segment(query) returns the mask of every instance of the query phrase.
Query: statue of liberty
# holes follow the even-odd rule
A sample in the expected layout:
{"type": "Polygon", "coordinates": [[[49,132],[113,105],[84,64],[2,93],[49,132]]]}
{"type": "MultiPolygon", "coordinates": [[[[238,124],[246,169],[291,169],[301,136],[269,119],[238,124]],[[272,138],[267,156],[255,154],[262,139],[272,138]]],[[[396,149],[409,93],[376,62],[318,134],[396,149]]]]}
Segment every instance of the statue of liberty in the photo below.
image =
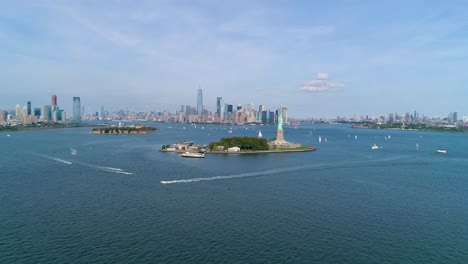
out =
{"type": "Polygon", "coordinates": [[[283,121],[282,112],[279,114],[278,121],[278,130],[282,130],[283,121]]]}

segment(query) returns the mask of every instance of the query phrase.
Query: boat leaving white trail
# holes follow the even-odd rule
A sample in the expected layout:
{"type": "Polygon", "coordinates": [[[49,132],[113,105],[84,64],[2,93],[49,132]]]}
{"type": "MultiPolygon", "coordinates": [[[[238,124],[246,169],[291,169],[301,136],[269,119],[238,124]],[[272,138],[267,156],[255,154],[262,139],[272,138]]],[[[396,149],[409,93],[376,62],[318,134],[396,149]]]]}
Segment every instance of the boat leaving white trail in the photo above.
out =
{"type": "Polygon", "coordinates": [[[72,165],[72,162],[61,159],[60,158],[52,157],[40,154],[35,154],[37,155],[44,158],[55,161],[65,164],[70,165],[72,165]]]}
{"type": "Polygon", "coordinates": [[[92,168],[98,169],[105,172],[121,174],[129,175],[133,175],[133,173],[124,171],[123,169],[119,168],[110,167],[102,166],[95,165],[81,162],[76,162],[78,163],[85,166],[92,168]]]}
{"type": "Polygon", "coordinates": [[[266,175],[297,170],[304,168],[304,166],[297,166],[295,167],[286,168],[280,169],[275,169],[263,171],[247,173],[238,174],[234,175],[219,176],[200,178],[183,179],[166,181],[161,181],[161,184],[187,183],[193,182],[206,181],[219,180],[228,179],[239,178],[250,177],[266,175]]]}
{"type": "MultiPolygon", "coordinates": [[[[167,184],[188,183],[205,181],[222,180],[232,179],[239,178],[244,178],[260,176],[275,174],[286,172],[300,171],[306,169],[331,169],[342,168],[350,166],[352,167],[385,166],[394,166],[396,161],[405,160],[406,156],[402,158],[388,159],[384,159],[378,160],[371,162],[366,161],[362,162],[352,162],[332,163],[316,164],[318,165],[295,166],[287,168],[274,169],[262,171],[255,172],[221,176],[205,177],[194,178],[173,180],[165,180],[159,182],[165,185],[167,184]]],[[[410,165],[414,163],[401,163],[398,165],[410,165]]]]}

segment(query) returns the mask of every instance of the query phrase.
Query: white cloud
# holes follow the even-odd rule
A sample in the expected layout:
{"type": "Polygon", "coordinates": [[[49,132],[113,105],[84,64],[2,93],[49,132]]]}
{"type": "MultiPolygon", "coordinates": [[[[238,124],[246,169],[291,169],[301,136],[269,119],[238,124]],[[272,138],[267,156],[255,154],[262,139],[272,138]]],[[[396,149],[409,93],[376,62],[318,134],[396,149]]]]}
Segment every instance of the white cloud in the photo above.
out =
{"type": "Polygon", "coordinates": [[[344,85],[339,83],[335,83],[330,81],[327,73],[318,73],[315,79],[311,81],[307,82],[302,85],[301,90],[307,92],[320,92],[335,91],[340,90],[344,88],[344,85]]]}

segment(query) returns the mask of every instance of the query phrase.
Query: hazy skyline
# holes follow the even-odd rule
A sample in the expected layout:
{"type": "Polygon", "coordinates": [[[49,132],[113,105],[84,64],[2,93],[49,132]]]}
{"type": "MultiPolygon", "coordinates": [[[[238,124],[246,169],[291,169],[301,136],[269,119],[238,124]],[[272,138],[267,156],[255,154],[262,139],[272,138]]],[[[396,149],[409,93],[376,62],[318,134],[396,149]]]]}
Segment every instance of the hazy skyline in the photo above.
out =
{"type": "Polygon", "coordinates": [[[390,2],[360,1],[319,2],[309,1],[125,1],[0,1],[0,108],[13,109],[18,102],[22,105],[31,100],[35,108],[50,103],[50,95],[58,94],[58,104],[71,114],[73,96],[80,96],[84,106],[114,108],[151,109],[177,111],[181,104],[197,106],[197,88],[203,89],[204,106],[215,112],[216,97],[223,97],[224,102],[236,105],[249,103],[264,104],[271,110],[282,104],[287,106],[291,117],[332,117],[347,115],[379,115],[391,112],[417,112],[432,116],[446,116],[449,112],[458,111],[460,116],[468,114],[467,101],[468,35],[468,6],[462,1],[394,1],[390,2]]]}

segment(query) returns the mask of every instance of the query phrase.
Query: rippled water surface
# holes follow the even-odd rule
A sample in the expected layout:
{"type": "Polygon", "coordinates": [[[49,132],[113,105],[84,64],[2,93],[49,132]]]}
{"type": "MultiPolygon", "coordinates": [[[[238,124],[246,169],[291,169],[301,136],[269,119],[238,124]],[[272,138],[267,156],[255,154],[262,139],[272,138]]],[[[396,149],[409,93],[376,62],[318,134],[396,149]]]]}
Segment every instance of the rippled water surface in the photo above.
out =
{"type": "Polygon", "coordinates": [[[253,155],[209,155],[204,159],[185,159],[174,153],[162,153],[158,151],[162,145],[184,140],[206,143],[225,137],[243,135],[256,136],[260,128],[266,138],[275,138],[275,126],[234,126],[232,134],[228,134],[228,126],[196,125],[152,124],[162,131],[147,135],[90,135],[90,128],[66,129],[8,133],[0,133],[0,263],[306,263],[468,263],[468,135],[461,134],[353,129],[345,125],[315,125],[285,128],[286,140],[318,147],[315,152],[253,155]],[[434,153],[437,148],[447,148],[447,155],[434,153]],[[383,148],[375,152],[370,149],[374,143],[383,148]],[[323,143],[317,143],[320,135],[323,143]]]}

